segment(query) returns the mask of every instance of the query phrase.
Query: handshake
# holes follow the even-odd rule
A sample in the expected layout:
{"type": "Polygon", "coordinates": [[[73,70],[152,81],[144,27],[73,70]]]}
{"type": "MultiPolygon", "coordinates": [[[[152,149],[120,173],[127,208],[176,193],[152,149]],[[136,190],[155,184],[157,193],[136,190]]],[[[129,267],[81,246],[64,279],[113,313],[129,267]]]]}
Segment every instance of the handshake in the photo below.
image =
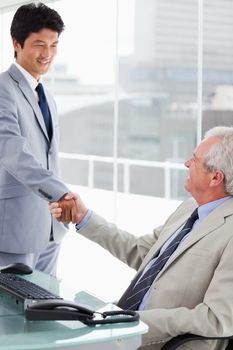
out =
{"type": "Polygon", "coordinates": [[[49,203],[49,207],[52,215],[55,218],[59,221],[64,223],[68,223],[72,222],[73,224],[80,223],[80,222],[86,214],[88,209],[86,207],[79,196],[74,193],[70,192],[64,196],[57,202],[53,202],[49,203]]]}

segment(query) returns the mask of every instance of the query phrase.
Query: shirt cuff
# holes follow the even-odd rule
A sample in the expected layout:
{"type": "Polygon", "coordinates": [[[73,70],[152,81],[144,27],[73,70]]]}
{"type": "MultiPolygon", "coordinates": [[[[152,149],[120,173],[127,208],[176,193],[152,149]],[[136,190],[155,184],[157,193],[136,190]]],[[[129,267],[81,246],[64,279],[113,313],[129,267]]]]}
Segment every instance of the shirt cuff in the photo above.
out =
{"type": "Polygon", "coordinates": [[[92,214],[92,210],[88,209],[87,213],[85,215],[81,221],[80,222],[80,223],[75,225],[77,231],[81,229],[81,228],[87,224],[90,219],[92,214]]]}

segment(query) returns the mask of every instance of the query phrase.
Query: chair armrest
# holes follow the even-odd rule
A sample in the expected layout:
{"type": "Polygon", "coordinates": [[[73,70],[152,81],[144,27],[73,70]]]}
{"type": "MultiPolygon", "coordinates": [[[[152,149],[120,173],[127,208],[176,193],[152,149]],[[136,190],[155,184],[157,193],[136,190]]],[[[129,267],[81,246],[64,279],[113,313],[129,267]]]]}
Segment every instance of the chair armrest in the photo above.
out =
{"type": "Polygon", "coordinates": [[[210,339],[217,340],[221,340],[219,339],[225,340],[229,339],[228,340],[233,338],[233,334],[232,336],[224,337],[208,337],[197,335],[187,333],[187,334],[180,335],[169,340],[161,349],[162,350],[174,350],[176,349],[181,345],[189,341],[196,340],[210,339]]]}

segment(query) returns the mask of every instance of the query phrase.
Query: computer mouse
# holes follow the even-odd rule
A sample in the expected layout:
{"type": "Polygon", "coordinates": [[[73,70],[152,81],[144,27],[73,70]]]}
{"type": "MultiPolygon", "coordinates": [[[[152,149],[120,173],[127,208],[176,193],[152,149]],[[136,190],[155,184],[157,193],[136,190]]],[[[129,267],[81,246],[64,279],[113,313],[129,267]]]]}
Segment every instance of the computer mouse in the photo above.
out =
{"type": "Polygon", "coordinates": [[[13,263],[8,265],[1,268],[0,267],[0,272],[3,273],[23,274],[31,274],[33,271],[31,267],[23,263],[19,263],[21,262],[17,263],[13,263]]]}

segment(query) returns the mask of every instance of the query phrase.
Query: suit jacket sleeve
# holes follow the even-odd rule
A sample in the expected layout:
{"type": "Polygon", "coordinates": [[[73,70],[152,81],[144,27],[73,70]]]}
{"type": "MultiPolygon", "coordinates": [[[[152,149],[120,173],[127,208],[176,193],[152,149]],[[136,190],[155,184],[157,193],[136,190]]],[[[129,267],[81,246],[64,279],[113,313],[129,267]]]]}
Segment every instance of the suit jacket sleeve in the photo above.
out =
{"type": "Polygon", "coordinates": [[[97,243],[107,250],[113,255],[117,258],[125,263],[132,268],[137,270],[141,264],[144,258],[152,246],[156,241],[160,231],[160,227],[155,230],[154,231],[153,235],[146,235],[141,237],[137,237],[125,231],[118,229],[116,225],[108,222],[105,219],[93,212],[91,217],[88,223],[84,227],[79,230],[79,233],[83,235],[87,238],[97,243]]]}

